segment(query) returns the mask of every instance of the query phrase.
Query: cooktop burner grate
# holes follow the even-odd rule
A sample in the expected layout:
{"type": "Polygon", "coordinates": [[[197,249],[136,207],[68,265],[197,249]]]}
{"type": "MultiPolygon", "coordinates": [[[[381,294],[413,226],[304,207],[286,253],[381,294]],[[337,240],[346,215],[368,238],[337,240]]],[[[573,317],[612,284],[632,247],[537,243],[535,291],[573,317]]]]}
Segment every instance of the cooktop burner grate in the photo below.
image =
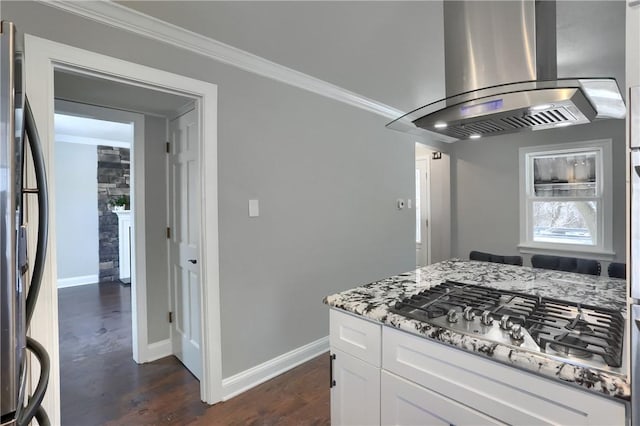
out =
{"type": "Polygon", "coordinates": [[[398,302],[391,308],[392,312],[403,316],[469,334],[484,335],[490,339],[509,344],[565,357],[587,360],[592,364],[603,363],[611,367],[621,367],[624,335],[624,319],[619,312],[609,309],[527,294],[450,281],[438,285],[398,302]]]}

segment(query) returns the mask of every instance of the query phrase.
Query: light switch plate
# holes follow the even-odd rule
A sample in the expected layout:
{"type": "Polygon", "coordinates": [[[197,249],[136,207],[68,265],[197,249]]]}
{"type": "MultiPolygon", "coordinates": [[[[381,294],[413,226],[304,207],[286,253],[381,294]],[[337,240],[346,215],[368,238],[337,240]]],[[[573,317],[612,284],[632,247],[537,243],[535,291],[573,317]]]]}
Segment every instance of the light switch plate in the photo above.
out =
{"type": "Polygon", "coordinates": [[[252,200],[249,200],[249,217],[258,217],[259,215],[259,201],[256,199],[252,200]]]}

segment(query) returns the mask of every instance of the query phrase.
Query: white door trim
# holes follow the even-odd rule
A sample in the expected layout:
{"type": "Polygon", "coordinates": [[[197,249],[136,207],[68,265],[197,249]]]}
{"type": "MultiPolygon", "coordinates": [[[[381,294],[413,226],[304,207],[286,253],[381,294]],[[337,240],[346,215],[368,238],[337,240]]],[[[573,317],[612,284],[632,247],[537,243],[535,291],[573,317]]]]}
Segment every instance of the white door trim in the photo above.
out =
{"type": "Polygon", "coordinates": [[[428,224],[423,230],[422,237],[422,243],[427,247],[427,257],[426,261],[428,265],[432,263],[432,205],[431,200],[433,196],[432,185],[432,164],[434,151],[428,147],[420,143],[416,143],[415,162],[417,168],[418,161],[426,160],[426,169],[425,188],[423,188],[422,194],[425,205],[421,206],[424,210],[426,217],[421,220],[426,220],[428,224]]]}
{"type": "Polygon", "coordinates": [[[432,186],[431,177],[431,159],[427,159],[426,174],[425,182],[426,186],[424,191],[426,194],[425,198],[426,210],[426,220],[428,225],[426,227],[426,235],[427,257],[427,263],[429,266],[432,262],[432,228],[431,207],[432,203],[431,202],[432,197],[431,184],[432,186]]]}
{"type": "MultiPolygon", "coordinates": [[[[27,34],[25,38],[26,92],[40,131],[50,187],[53,178],[54,108],[54,69],[66,68],[99,75],[104,78],[112,79],[195,98],[200,115],[201,159],[208,166],[200,169],[201,189],[201,212],[200,217],[203,240],[201,247],[202,271],[202,304],[201,315],[202,321],[203,379],[201,383],[201,399],[210,404],[220,401],[222,396],[221,365],[221,341],[219,287],[218,220],[217,161],[217,85],[166,72],[32,36],[27,34]]],[[[56,279],[55,218],[53,213],[50,218],[49,252],[45,263],[43,285],[29,333],[42,343],[49,353],[52,365],[48,392],[44,404],[53,424],[60,424],[60,390],[57,296],[56,279]]],[[[55,211],[55,193],[51,190],[50,197],[51,212],[55,211]]],[[[34,204],[30,202],[28,216],[37,217],[34,204]]],[[[29,235],[31,245],[35,237],[32,231],[29,235]]]]}
{"type": "MultiPolygon", "coordinates": [[[[428,266],[431,262],[431,257],[430,218],[430,214],[429,165],[429,158],[421,157],[416,156],[415,167],[419,171],[418,178],[420,181],[420,205],[418,207],[417,196],[415,205],[416,213],[420,210],[421,216],[418,220],[418,227],[420,225],[421,241],[416,243],[416,248],[420,243],[420,260],[417,259],[417,267],[428,266]],[[421,170],[420,164],[424,164],[424,170],[421,170]]],[[[415,186],[418,186],[417,181],[415,186]]]]}

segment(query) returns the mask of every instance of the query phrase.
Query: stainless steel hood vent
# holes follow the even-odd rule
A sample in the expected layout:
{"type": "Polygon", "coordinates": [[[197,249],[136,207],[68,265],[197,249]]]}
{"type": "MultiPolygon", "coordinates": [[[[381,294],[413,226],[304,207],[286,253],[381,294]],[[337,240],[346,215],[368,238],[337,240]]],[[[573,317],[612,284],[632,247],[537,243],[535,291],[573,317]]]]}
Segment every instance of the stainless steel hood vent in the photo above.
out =
{"type": "Polygon", "coordinates": [[[531,130],[539,130],[588,123],[596,119],[625,117],[626,109],[616,81],[612,78],[589,78],[557,79],[555,2],[546,0],[538,1],[444,1],[445,35],[445,64],[447,97],[415,110],[388,124],[387,127],[411,133],[420,133],[420,128],[437,133],[447,142],[531,130]]]}

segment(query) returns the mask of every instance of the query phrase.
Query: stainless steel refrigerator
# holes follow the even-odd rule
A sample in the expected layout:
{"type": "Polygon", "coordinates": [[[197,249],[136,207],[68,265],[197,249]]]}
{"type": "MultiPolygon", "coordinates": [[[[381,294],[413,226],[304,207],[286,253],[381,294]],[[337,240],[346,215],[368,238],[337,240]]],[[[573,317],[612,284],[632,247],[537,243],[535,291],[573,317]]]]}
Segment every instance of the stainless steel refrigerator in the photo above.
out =
{"type": "Polygon", "coordinates": [[[13,23],[2,21],[0,29],[0,425],[28,425],[35,416],[40,425],[49,425],[48,418],[41,406],[47,386],[49,371],[49,360],[46,352],[40,344],[27,336],[29,323],[34,310],[41,282],[47,241],[48,207],[44,162],[32,113],[23,90],[22,55],[16,48],[16,31],[13,23]],[[26,197],[37,197],[38,209],[38,239],[33,260],[27,254],[27,241],[23,205],[26,197]],[[40,364],[40,379],[35,388],[27,396],[26,385],[28,372],[26,359],[28,351],[32,353],[40,364]],[[25,157],[27,146],[33,159],[36,179],[36,188],[25,188],[23,183],[25,157]],[[32,279],[27,283],[28,275],[32,279]]]}

